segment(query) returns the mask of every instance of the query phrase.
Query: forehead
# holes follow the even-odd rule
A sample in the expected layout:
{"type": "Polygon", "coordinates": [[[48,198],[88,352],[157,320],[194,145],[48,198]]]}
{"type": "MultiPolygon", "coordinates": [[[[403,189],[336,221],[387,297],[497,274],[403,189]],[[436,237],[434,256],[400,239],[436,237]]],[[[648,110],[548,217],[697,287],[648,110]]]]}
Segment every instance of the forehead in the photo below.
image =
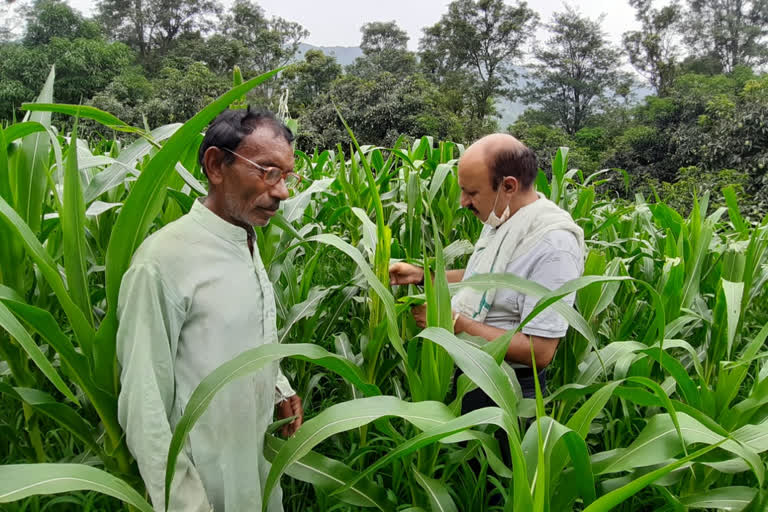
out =
{"type": "Polygon", "coordinates": [[[482,190],[491,186],[491,181],[489,177],[489,168],[484,158],[477,152],[468,152],[459,160],[458,171],[458,181],[460,186],[465,189],[482,190]]]}
{"type": "Polygon", "coordinates": [[[282,167],[289,168],[293,168],[294,156],[293,148],[282,136],[277,134],[271,127],[258,127],[245,137],[237,147],[237,151],[246,157],[251,159],[258,158],[266,163],[269,162],[282,167]]]}

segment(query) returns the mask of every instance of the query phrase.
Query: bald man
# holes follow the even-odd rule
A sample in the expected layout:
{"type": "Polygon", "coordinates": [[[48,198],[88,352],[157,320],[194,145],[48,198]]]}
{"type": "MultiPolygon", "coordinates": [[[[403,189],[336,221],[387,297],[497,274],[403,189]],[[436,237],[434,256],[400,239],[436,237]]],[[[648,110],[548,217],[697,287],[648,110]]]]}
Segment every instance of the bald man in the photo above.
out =
{"type": "MultiPolygon", "coordinates": [[[[461,206],[472,211],[485,225],[466,269],[447,271],[448,282],[459,282],[473,275],[489,273],[510,273],[538,283],[553,290],[583,274],[584,258],[583,231],[574,222],[569,214],[537,192],[533,185],[538,171],[534,153],[514,137],[504,134],[494,134],[482,138],[466,150],[458,164],[458,181],[462,191],[461,206]]],[[[533,309],[538,299],[510,289],[500,289],[483,292],[463,288],[452,300],[455,333],[465,333],[491,341],[511,330],[517,329],[522,321],[533,309]]],[[[506,355],[506,361],[514,368],[525,398],[535,395],[534,374],[530,348],[532,343],[540,382],[545,385],[545,369],[552,361],[560,339],[566,334],[568,323],[549,307],[522,328],[511,340],[506,355]]],[[[405,263],[395,263],[390,268],[391,284],[421,284],[424,278],[424,269],[405,263]]],[[[462,413],[495,404],[479,389],[466,394],[462,403],[462,413]]],[[[418,306],[413,309],[414,320],[423,328],[426,322],[425,306],[418,306]]],[[[564,298],[568,304],[573,305],[574,295],[564,298]]]]}

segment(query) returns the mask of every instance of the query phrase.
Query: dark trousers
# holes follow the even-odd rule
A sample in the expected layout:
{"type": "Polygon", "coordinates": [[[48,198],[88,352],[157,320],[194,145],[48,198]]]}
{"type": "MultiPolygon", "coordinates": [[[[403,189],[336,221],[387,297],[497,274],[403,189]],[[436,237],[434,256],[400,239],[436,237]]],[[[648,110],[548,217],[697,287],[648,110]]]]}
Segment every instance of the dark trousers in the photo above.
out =
{"type": "MultiPolygon", "coordinates": [[[[493,407],[497,405],[484,391],[478,388],[466,393],[462,401],[461,412],[462,415],[472,411],[486,407],[493,407]]],[[[534,374],[532,368],[516,368],[515,372],[521,387],[524,398],[535,398],[535,387],[534,374]]],[[[511,457],[507,435],[503,429],[499,428],[494,434],[499,443],[502,457],[506,465],[511,465],[511,457]]],[[[543,394],[546,394],[546,370],[542,370],[538,372],[538,378],[543,394]]],[[[461,372],[457,369],[455,376],[454,382],[456,382],[461,372]]],[[[529,419],[526,425],[526,430],[533,420],[529,419]]]]}

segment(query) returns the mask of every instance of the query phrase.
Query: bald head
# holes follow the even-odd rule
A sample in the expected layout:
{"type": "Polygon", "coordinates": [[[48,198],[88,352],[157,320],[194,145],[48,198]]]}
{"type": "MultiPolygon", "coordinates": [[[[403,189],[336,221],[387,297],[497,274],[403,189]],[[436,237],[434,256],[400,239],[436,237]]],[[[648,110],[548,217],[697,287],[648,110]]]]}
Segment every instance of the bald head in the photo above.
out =
{"type": "Polygon", "coordinates": [[[500,133],[484,136],[467,149],[462,157],[476,169],[484,169],[489,175],[493,189],[496,190],[500,182],[507,176],[511,176],[517,179],[522,187],[526,189],[530,188],[534,181],[538,172],[535,154],[527,146],[511,135],[500,133]]]}

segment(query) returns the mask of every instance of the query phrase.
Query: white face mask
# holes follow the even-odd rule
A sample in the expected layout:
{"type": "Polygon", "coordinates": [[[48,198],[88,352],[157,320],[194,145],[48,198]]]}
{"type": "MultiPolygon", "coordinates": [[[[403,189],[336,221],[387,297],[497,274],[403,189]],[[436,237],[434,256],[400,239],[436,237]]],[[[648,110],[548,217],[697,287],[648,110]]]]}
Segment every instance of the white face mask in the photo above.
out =
{"type": "Polygon", "coordinates": [[[497,194],[492,209],[487,219],[483,223],[492,227],[496,228],[506,221],[510,216],[510,212],[509,205],[507,205],[500,218],[495,213],[495,209],[501,189],[501,183],[497,192],[497,194]]]}

